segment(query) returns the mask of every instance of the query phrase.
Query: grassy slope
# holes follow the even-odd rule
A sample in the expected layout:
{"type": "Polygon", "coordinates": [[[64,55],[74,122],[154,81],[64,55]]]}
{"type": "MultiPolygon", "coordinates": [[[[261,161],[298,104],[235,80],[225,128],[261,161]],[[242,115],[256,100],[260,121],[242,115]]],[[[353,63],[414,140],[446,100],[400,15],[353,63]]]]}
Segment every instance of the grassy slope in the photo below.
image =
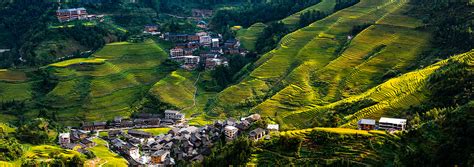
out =
{"type": "Polygon", "coordinates": [[[100,160],[98,164],[101,164],[102,166],[113,167],[126,167],[128,163],[124,158],[119,155],[115,153],[110,151],[107,147],[107,142],[101,139],[97,138],[92,140],[97,144],[95,147],[89,148],[89,150],[93,152],[100,160]]]}
{"type": "Polygon", "coordinates": [[[179,70],[173,72],[169,75],[158,82],[154,84],[154,85],[150,90],[150,94],[156,97],[162,101],[182,109],[190,107],[193,105],[193,98],[195,91],[194,81],[196,80],[191,73],[183,70],[179,70]]]}
{"type": "MultiPolygon", "coordinates": [[[[299,18],[302,13],[313,10],[318,11],[320,11],[328,14],[332,13],[335,5],[335,0],[321,0],[323,1],[315,5],[309,7],[301,11],[287,17],[281,20],[284,24],[290,28],[296,28],[299,24],[299,18]]],[[[242,29],[237,32],[237,37],[241,42],[244,48],[248,49],[249,50],[255,50],[255,44],[258,37],[263,31],[266,26],[268,26],[263,23],[256,23],[251,26],[245,29],[242,29]]]]}
{"type": "Polygon", "coordinates": [[[0,101],[9,100],[23,100],[31,98],[31,86],[32,82],[27,80],[29,79],[28,78],[25,73],[21,71],[4,69],[0,69],[0,101]]]}
{"type": "Polygon", "coordinates": [[[402,15],[409,7],[405,2],[397,1],[375,1],[367,0],[346,9],[340,11],[307,27],[290,34],[281,40],[280,47],[266,54],[256,63],[261,65],[253,71],[250,76],[242,82],[227,89],[220,93],[219,98],[220,106],[226,110],[232,110],[244,106],[248,106],[248,101],[264,98],[266,93],[271,87],[276,93],[261,103],[257,102],[257,106],[252,108],[250,112],[256,112],[268,116],[277,116],[281,123],[290,124],[287,128],[301,128],[311,126],[308,121],[302,121],[307,124],[299,124],[298,120],[303,120],[307,115],[292,115],[310,108],[316,108],[363,92],[379,84],[383,75],[390,70],[403,70],[427,45],[430,35],[413,29],[421,25],[418,20],[402,15]],[[353,26],[365,24],[366,23],[376,23],[360,33],[350,41],[346,43],[347,35],[353,26]],[[240,104],[232,106],[227,103],[235,103],[240,104]]]}
{"type": "Polygon", "coordinates": [[[237,39],[239,39],[242,44],[243,47],[251,51],[254,51],[255,49],[255,44],[258,37],[263,31],[263,30],[268,26],[263,23],[256,23],[245,29],[241,29],[238,31],[237,32],[237,39]]]}
{"type": "Polygon", "coordinates": [[[206,91],[203,85],[198,83],[210,82],[208,81],[212,80],[209,72],[201,72],[201,73],[182,70],[178,70],[173,72],[153,85],[153,87],[149,90],[149,94],[156,97],[161,101],[172,105],[182,110],[190,120],[189,124],[194,125],[202,125],[210,123],[213,118],[207,115],[203,112],[209,99],[211,99],[215,97],[217,93],[215,92],[206,91]],[[195,103],[193,99],[195,95],[195,103]],[[199,78],[198,82],[195,81],[199,78]],[[196,85],[193,84],[197,83],[196,85]]]}
{"type": "Polygon", "coordinates": [[[99,120],[110,119],[117,115],[129,116],[130,107],[144,91],[148,89],[149,85],[155,82],[167,74],[157,68],[165,58],[166,60],[167,54],[158,45],[151,40],[141,43],[130,43],[124,42],[108,44],[102,49],[93,55],[92,62],[99,60],[100,63],[90,63],[76,64],[85,60],[80,59],[75,59],[57,63],[50,66],[54,71],[55,75],[59,77],[60,81],[56,87],[47,96],[55,100],[53,106],[59,110],[59,116],[66,121],[76,120],[80,117],[84,117],[88,120],[99,120]]]}

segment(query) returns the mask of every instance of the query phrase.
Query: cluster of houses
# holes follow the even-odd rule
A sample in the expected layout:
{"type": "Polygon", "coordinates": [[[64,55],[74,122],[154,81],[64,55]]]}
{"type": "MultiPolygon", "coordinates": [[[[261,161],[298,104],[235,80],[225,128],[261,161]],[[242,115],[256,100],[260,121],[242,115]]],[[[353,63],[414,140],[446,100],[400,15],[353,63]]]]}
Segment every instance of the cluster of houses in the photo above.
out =
{"type": "Polygon", "coordinates": [[[391,131],[400,130],[402,131],[406,129],[406,124],[407,120],[406,119],[394,118],[381,117],[378,122],[378,124],[377,125],[376,120],[372,119],[362,119],[358,121],[358,129],[361,130],[373,130],[377,129],[391,131]]]}
{"type": "Polygon", "coordinates": [[[86,20],[101,19],[105,16],[101,15],[89,15],[86,9],[82,7],[79,8],[60,9],[59,8],[56,12],[56,15],[59,21],[62,22],[66,22],[76,20],[86,20]]]}
{"type": "MultiPolygon", "coordinates": [[[[131,121],[125,125],[121,123],[126,122],[118,117],[108,123],[93,123],[94,128],[82,128],[86,130],[79,130],[73,129],[67,133],[61,133],[59,136],[59,144],[65,148],[81,151],[95,145],[87,130],[96,130],[109,128],[107,137],[103,137],[108,143],[108,148],[126,158],[131,166],[168,166],[175,165],[177,161],[199,162],[203,160],[205,156],[210,155],[212,146],[219,141],[231,141],[235,139],[240,135],[246,136],[253,141],[257,141],[270,138],[269,132],[279,130],[278,124],[269,124],[266,129],[260,128],[250,129],[255,122],[261,119],[260,115],[254,114],[238,120],[232,118],[222,121],[216,121],[212,124],[206,125],[201,127],[189,126],[185,124],[181,124],[172,126],[168,133],[155,136],[149,132],[133,129],[126,130],[116,127],[130,127],[131,121]]],[[[185,116],[178,111],[166,110],[164,120],[170,119],[173,120],[183,120],[185,116]]],[[[143,126],[152,127],[156,126],[155,115],[146,115],[150,120],[139,118],[132,120],[142,119],[144,123],[139,123],[138,128],[143,126]]]]}
{"type": "Polygon", "coordinates": [[[90,137],[88,132],[83,130],[73,129],[69,132],[65,133],[60,133],[58,137],[58,142],[61,147],[66,148],[71,150],[75,150],[83,153],[88,151],[85,149],[88,148],[95,146],[95,144],[92,140],[92,137],[90,137]]]}
{"type": "Polygon", "coordinates": [[[214,36],[207,32],[199,32],[195,34],[178,34],[166,33],[162,35],[162,39],[176,43],[174,47],[169,51],[170,55],[170,59],[183,63],[183,68],[190,70],[194,69],[199,66],[200,62],[204,65],[206,69],[213,69],[217,66],[224,65],[224,66],[228,65],[228,60],[222,55],[239,55],[244,56],[248,53],[246,50],[240,47],[240,42],[235,39],[231,39],[224,41],[220,35],[214,36]]]}
{"type": "Polygon", "coordinates": [[[159,114],[152,114],[146,113],[138,114],[135,118],[131,119],[125,119],[121,117],[115,117],[114,120],[107,122],[88,122],[82,123],[81,130],[88,131],[99,130],[112,129],[135,128],[151,128],[167,126],[173,125],[177,125],[181,124],[185,122],[185,114],[178,111],[172,110],[166,110],[164,118],[162,119],[159,114]]]}
{"type": "MultiPolygon", "coordinates": [[[[217,142],[225,138],[226,141],[231,141],[240,135],[244,135],[249,129],[254,122],[260,120],[260,115],[255,114],[238,121],[232,118],[222,121],[215,121],[214,124],[199,127],[183,125],[174,127],[166,134],[155,136],[147,132],[136,130],[130,130],[126,133],[121,130],[110,130],[107,139],[110,144],[110,148],[114,151],[122,155],[134,165],[159,166],[164,166],[175,165],[177,161],[195,161],[199,162],[203,160],[205,156],[210,155],[212,146],[217,142]]],[[[263,139],[269,139],[269,131],[278,131],[278,125],[269,125],[267,129],[257,128],[248,132],[248,136],[251,140],[256,141],[263,139]]]]}

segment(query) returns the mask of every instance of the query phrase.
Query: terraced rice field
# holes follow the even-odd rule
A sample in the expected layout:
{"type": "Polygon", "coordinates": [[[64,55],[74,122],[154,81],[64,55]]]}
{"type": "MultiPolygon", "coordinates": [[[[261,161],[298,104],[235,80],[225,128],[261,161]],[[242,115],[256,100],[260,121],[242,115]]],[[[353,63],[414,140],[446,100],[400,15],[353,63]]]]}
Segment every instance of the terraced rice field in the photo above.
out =
{"type": "Polygon", "coordinates": [[[30,99],[31,97],[31,93],[32,83],[34,82],[27,82],[13,83],[9,83],[0,81],[0,101],[19,100],[23,100],[30,99]]]}
{"type": "MultiPolygon", "coordinates": [[[[285,85],[278,88],[273,96],[254,108],[252,112],[261,113],[265,115],[273,116],[277,113],[291,111],[304,110],[315,105],[323,105],[329,101],[323,97],[327,94],[337,94],[332,92],[334,85],[339,86],[339,82],[329,83],[322,83],[323,86],[317,86],[319,79],[314,76],[318,71],[329,67],[336,62],[343,64],[342,69],[336,69],[346,74],[347,72],[344,68],[351,69],[365,61],[362,58],[372,51],[376,46],[368,45],[368,42],[359,44],[355,42],[372,37],[376,32],[372,32],[365,30],[359,35],[355,37],[353,41],[349,42],[349,48],[343,51],[341,55],[338,53],[346,44],[349,32],[351,31],[353,26],[376,22],[384,19],[392,13],[397,13],[397,11],[406,5],[405,2],[387,0],[383,1],[365,0],[353,6],[337,12],[302,29],[296,31],[284,37],[280,43],[280,47],[266,54],[256,63],[258,67],[242,82],[227,89],[235,90],[231,91],[224,90],[219,96],[219,101],[222,106],[234,102],[240,102],[241,104],[247,101],[253,101],[258,100],[257,96],[252,92],[265,92],[266,88],[275,86],[276,84],[285,85]],[[358,57],[350,57],[357,52],[358,57]],[[250,83],[259,83],[258,85],[248,84],[250,83]]],[[[408,39],[399,40],[400,36],[408,36],[403,34],[391,35],[398,32],[392,32],[384,27],[373,27],[373,31],[381,29],[379,32],[387,31],[388,38],[388,42],[396,44],[408,39]]],[[[327,74],[337,81],[342,81],[344,76],[335,72],[327,74]]],[[[393,62],[393,66],[399,65],[402,60],[393,62]]],[[[408,57],[412,58],[416,51],[412,51],[408,57]]],[[[378,38],[372,41],[379,41],[378,38]]],[[[385,40],[380,41],[382,44],[385,40]]],[[[392,27],[388,25],[385,27],[392,27]]]]}
{"type": "Polygon", "coordinates": [[[283,115],[281,120],[286,128],[302,128],[309,127],[316,116],[318,112],[325,112],[335,106],[342,103],[349,103],[363,99],[371,99],[374,101],[379,102],[377,104],[364,108],[351,115],[346,116],[343,120],[344,124],[340,127],[349,128],[355,128],[357,125],[357,121],[363,118],[370,118],[377,119],[391,111],[405,109],[422,103],[429,95],[425,94],[427,88],[425,86],[428,78],[438,69],[446,65],[451,61],[459,61],[471,63],[474,61],[474,51],[472,51],[467,53],[455,56],[447,60],[442,61],[423,69],[407,73],[401,76],[389,80],[361,94],[333,103],[320,107],[317,106],[311,109],[301,111],[297,111],[289,114],[283,115]]]}
{"type": "Polygon", "coordinates": [[[383,134],[386,132],[380,131],[375,131],[358,130],[347,128],[312,128],[308,129],[304,129],[287,131],[280,132],[280,135],[300,136],[305,136],[309,134],[310,132],[315,131],[321,131],[325,132],[341,134],[358,135],[364,135],[379,134],[383,134]]]}
{"type": "Polygon", "coordinates": [[[98,164],[101,164],[98,166],[115,167],[127,167],[128,163],[124,158],[119,155],[115,153],[110,151],[107,147],[107,142],[101,139],[97,138],[92,140],[98,145],[94,147],[88,149],[93,152],[100,160],[98,164]]]}
{"type": "Polygon", "coordinates": [[[195,79],[192,74],[183,70],[179,70],[173,72],[169,75],[158,82],[150,89],[150,94],[158,98],[163,102],[167,103],[182,109],[193,106],[195,100],[193,100],[196,89],[194,85],[195,79]]]}
{"type": "Polygon", "coordinates": [[[70,159],[75,156],[85,156],[80,153],[76,151],[64,149],[57,146],[47,145],[39,145],[37,146],[33,146],[24,154],[22,158],[27,159],[38,161],[50,161],[51,159],[51,154],[54,154],[56,158],[57,157],[61,157],[64,159],[70,159]]]}
{"type": "Polygon", "coordinates": [[[242,29],[238,31],[237,32],[237,37],[240,41],[244,48],[250,50],[250,51],[254,51],[255,49],[255,44],[258,38],[263,31],[263,30],[268,26],[263,23],[256,23],[246,29],[242,29]]]}
{"type": "Polygon", "coordinates": [[[105,61],[105,59],[95,58],[74,58],[76,59],[72,59],[64,61],[63,61],[56,63],[50,64],[50,66],[57,67],[66,67],[71,65],[75,65],[92,64],[103,64],[105,61]]]}
{"type": "Polygon", "coordinates": [[[12,70],[4,69],[0,69],[0,81],[11,82],[22,82],[27,80],[28,79],[25,72],[12,70]]]}
{"type": "Polygon", "coordinates": [[[129,116],[131,107],[151,86],[151,85],[167,75],[169,71],[160,69],[161,62],[167,58],[167,53],[151,40],[140,43],[136,43],[122,42],[109,44],[89,58],[83,59],[73,59],[53,64],[49,66],[59,78],[60,82],[47,96],[54,100],[53,107],[60,111],[59,115],[65,122],[82,119],[93,120],[103,120],[110,119],[118,115],[129,116]]]}

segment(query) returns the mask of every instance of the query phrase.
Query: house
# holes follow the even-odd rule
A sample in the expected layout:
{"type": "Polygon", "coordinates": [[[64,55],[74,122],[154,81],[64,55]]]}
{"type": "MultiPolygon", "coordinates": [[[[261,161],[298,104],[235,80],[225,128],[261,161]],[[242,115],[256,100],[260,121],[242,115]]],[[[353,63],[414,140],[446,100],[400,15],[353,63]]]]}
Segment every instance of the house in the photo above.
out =
{"type": "Polygon", "coordinates": [[[170,119],[175,121],[178,122],[184,121],[185,117],[185,114],[178,112],[180,111],[172,110],[166,110],[165,113],[165,119],[170,119]]]}
{"type": "Polygon", "coordinates": [[[81,139],[81,143],[85,145],[87,147],[94,147],[95,145],[95,144],[92,140],[91,138],[86,138],[82,140],[81,139]]]}
{"type": "Polygon", "coordinates": [[[65,145],[69,144],[71,142],[70,133],[60,133],[58,139],[59,141],[58,142],[59,144],[64,146],[65,145]]]}
{"type": "Polygon", "coordinates": [[[105,122],[95,122],[93,123],[94,129],[95,130],[105,129],[107,125],[107,123],[105,122]]]}
{"type": "Polygon", "coordinates": [[[81,129],[87,131],[95,130],[94,129],[94,124],[91,122],[83,122],[81,126],[81,129]]]}
{"type": "Polygon", "coordinates": [[[56,12],[56,15],[59,21],[62,22],[70,21],[75,20],[83,20],[87,19],[88,14],[86,9],[81,7],[81,8],[62,9],[58,9],[56,12]]]}
{"type": "Polygon", "coordinates": [[[188,35],[187,36],[187,41],[199,41],[200,40],[200,36],[194,34],[190,34],[188,35]]]}
{"type": "Polygon", "coordinates": [[[207,69],[215,69],[215,67],[222,65],[224,66],[228,66],[228,61],[225,60],[221,58],[206,58],[205,67],[207,69]]]}
{"type": "Polygon", "coordinates": [[[254,141],[257,141],[264,138],[266,134],[266,131],[265,130],[261,128],[259,128],[252,130],[249,134],[249,138],[254,141]]]}
{"type": "Polygon", "coordinates": [[[158,25],[146,25],[144,28],[144,32],[151,33],[157,32],[158,30],[158,25]]]}
{"type": "Polygon", "coordinates": [[[208,33],[206,32],[199,32],[195,34],[200,37],[203,36],[208,36],[208,33]]]}
{"type": "Polygon", "coordinates": [[[279,124],[268,124],[267,126],[267,130],[272,131],[279,131],[279,124]]]}
{"type": "Polygon", "coordinates": [[[120,127],[120,123],[121,123],[123,118],[119,116],[118,116],[114,118],[114,121],[112,121],[112,125],[116,127],[120,127]]]}
{"type": "Polygon", "coordinates": [[[213,11],[212,10],[202,9],[192,9],[192,16],[195,17],[199,17],[204,18],[211,17],[213,15],[213,11]]]}
{"type": "Polygon", "coordinates": [[[152,125],[150,126],[156,125],[160,125],[161,119],[159,118],[147,118],[149,119],[144,119],[145,124],[148,125],[152,125]]]}
{"type": "Polygon", "coordinates": [[[225,48],[224,51],[225,54],[234,55],[240,54],[241,53],[241,49],[239,48],[225,48]]]}
{"type": "Polygon", "coordinates": [[[200,44],[210,46],[210,45],[212,42],[212,37],[210,36],[201,36],[199,42],[200,40],[200,44]]]}
{"type": "Polygon", "coordinates": [[[225,138],[226,136],[226,141],[230,141],[235,139],[237,137],[238,129],[236,127],[232,126],[227,126],[224,128],[225,138]]]}
{"type": "Polygon", "coordinates": [[[71,141],[76,141],[81,140],[88,137],[88,133],[86,131],[82,130],[79,130],[73,129],[72,128],[70,137],[71,141]]]}
{"type": "Polygon", "coordinates": [[[188,35],[186,34],[176,34],[166,33],[164,34],[164,38],[165,40],[174,41],[187,41],[188,37],[188,35]]]}
{"type": "Polygon", "coordinates": [[[121,127],[133,127],[134,125],[133,121],[129,120],[124,120],[126,121],[122,121],[120,124],[121,127]]]}
{"type": "Polygon", "coordinates": [[[208,25],[207,22],[206,22],[202,20],[198,22],[196,26],[203,29],[206,29],[208,25]]]}
{"type": "Polygon", "coordinates": [[[132,130],[128,130],[128,134],[135,137],[142,138],[151,138],[153,135],[151,133],[138,130],[130,129],[132,130]]]}
{"type": "Polygon", "coordinates": [[[151,163],[154,164],[163,164],[168,156],[170,156],[170,152],[168,151],[162,150],[161,150],[154,152],[151,156],[151,163]]]}
{"type": "Polygon", "coordinates": [[[240,46],[240,41],[239,41],[235,39],[231,39],[227,40],[224,44],[224,47],[229,48],[239,48],[240,46]]]}
{"type": "Polygon", "coordinates": [[[123,133],[122,132],[121,130],[109,130],[108,132],[108,136],[109,138],[113,138],[118,136],[123,133]]]}
{"type": "Polygon", "coordinates": [[[244,131],[242,130],[247,130],[250,126],[250,122],[249,122],[246,120],[242,120],[241,122],[236,125],[236,126],[238,129],[244,131]]]}
{"type": "Polygon", "coordinates": [[[381,117],[379,121],[379,129],[388,130],[405,130],[406,126],[406,119],[394,118],[381,117]]]}
{"type": "Polygon", "coordinates": [[[233,118],[227,118],[229,119],[225,120],[223,124],[229,126],[235,126],[237,121],[238,120],[236,120],[233,118]]]}
{"type": "Polygon", "coordinates": [[[129,156],[133,159],[136,160],[140,158],[139,148],[135,146],[128,144],[124,147],[124,151],[125,151],[124,153],[129,156]]]}
{"type": "Polygon", "coordinates": [[[219,48],[219,38],[213,38],[211,39],[212,45],[212,47],[215,48],[219,48]]]}
{"type": "Polygon", "coordinates": [[[262,117],[258,114],[253,114],[249,116],[241,119],[242,120],[246,120],[250,122],[254,122],[260,120],[261,118],[262,117]]]}
{"type": "Polygon", "coordinates": [[[196,50],[192,48],[187,48],[183,49],[184,51],[184,55],[187,56],[192,56],[194,51],[196,50]]]}
{"type": "Polygon", "coordinates": [[[376,125],[376,121],[372,119],[362,119],[358,121],[358,129],[361,130],[374,130],[376,125]]]}
{"type": "Polygon", "coordinates": [[[170,50],[170,56],[173,57],[180,57],[184,56],[184,50],[181,48],[174,48],[170,50]]]}

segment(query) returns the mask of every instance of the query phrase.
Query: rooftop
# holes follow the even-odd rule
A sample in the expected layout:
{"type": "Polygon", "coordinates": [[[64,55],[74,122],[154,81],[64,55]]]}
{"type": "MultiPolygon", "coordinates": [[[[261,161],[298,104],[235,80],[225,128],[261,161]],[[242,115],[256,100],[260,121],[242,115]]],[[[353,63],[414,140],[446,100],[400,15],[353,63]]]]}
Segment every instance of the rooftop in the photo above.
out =
{"type": "Polygon", "coordinates": [[[165,114],[175,114],[180,112],[176,110],[165,110],[165,114]]]}
{"type": "Polygon", "coordinates": [[[225,130],[238,130],[236,127],[232,126],[227,126],[226,125],[225,130]]]}
{"type": "Polygon", "coordinates": [[[376,121],[372,119],[362,119],[361,120],[360,119],[358,123],[360,124],[373,125],[377,124],[376,123],[376,121]]]}
{"type": "Polygon", "coordinates": [[[407,119],[406,121],[406,119],[394,118],[381,117],[379,121],[379,123],[384,123],[399,124],[406,124],[407,119]]]}

